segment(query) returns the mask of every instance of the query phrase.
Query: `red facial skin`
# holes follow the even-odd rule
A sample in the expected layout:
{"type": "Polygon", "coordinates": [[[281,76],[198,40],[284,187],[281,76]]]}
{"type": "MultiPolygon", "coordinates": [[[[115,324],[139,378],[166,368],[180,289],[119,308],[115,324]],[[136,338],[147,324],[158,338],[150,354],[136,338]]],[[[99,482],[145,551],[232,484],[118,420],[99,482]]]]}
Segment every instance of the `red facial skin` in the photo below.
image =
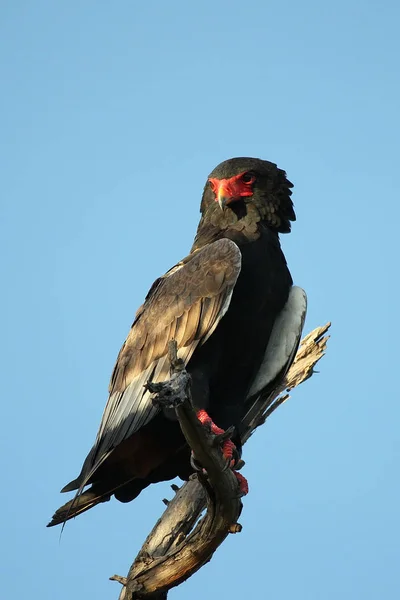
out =
{"type": "Polygon", "coordinates": [[[228,204],[236,200],[239,200],[244,197],[249,197],[253,195],[253,184],[255,181],[255,176],[251,173],[244,172],[227,179],[223,179],[209,178],[211,187],[216,197],[215,200],[221,204],[222,199],[225,204],[228,204]]]}

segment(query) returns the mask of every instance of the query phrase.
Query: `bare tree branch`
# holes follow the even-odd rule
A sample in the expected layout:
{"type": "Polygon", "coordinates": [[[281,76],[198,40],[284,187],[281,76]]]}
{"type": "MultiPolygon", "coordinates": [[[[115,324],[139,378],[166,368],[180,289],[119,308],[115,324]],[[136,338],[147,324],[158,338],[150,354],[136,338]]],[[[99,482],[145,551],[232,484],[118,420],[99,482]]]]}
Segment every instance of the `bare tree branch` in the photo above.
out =
{"type": "MultiPolygon", "coordinates": [[[[158,401],[174,406],[184,434],[197,459],[207,471],[207,477],[201,474],[187,482],[180,488],[172,486],[176,494],[149,535],[125,578],[115,575],[110,578],[124,584],[118,600],[132,600],[141,598],[166,599],[168,590],[184,581],[211,559],[213,553],[229,533],[240,532],[241,526],[236,522],[242,510],[237,481],[232,471],[227,466],[220,450],[215,444],[215,436],[199,423],[190,401],[190,378],[177,359],[172,346],[171,351],[172,376],[170,381],[156,386],[152,391],[158,394],[158,401]],[[208,511],[192,531],[206,506],[208,511]]],[[[316,364],[324,354],[329,336],[325,335],[330,327],[330,323],[314,330],[303,339],[293,364],[285,378],[270,395],[259,399],[257,404],[246,416],[242,424],[241,435],[244,444],[257,427],[265,422],[275,409],[290,397],[282,392],[297,386],[312,376],[316,364]]]]}

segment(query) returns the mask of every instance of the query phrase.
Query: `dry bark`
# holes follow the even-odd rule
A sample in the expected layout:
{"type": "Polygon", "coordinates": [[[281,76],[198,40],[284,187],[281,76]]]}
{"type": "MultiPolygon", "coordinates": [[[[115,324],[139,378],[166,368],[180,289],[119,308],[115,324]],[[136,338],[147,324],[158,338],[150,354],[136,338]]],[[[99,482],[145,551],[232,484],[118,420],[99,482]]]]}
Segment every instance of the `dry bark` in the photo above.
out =
{"type": "MultiPolygon", "coordinates": [[[[190,401],[190,378],[177,359],[172,345],[171,350],[172,377],[170,381],[163,384],[157,384],[153,390],[159,402],[174,406],[184,434],[196,457],[207,472],[207,477],[200,472],[180,488],[174,485],[175,497],[170,501],[165,500],[167,508],[148,536],[130,569],[126,578],[115,575],[110,579],[119,581],[123,586],[118,600],[133,600],[141,598],[166,599],[168,590],[184,581],[210,560],[215,550],[229,534],[239,532],[242,527],[237,523],[242,507],[236,478],[224,460],[215,436],[199,423],[190,401]],[[208,508],[204,516],[198,523],[204,508],[208,508]]],[[[312,376],[316,364],[324,354],[329,336],[325,335],[330,327],[330,323],[314,330],[303,339],[290,370],[273,392],[259,401],[248,413],[242,423],[241,436],[244,444],[257,427],[264,423],[274,410],[289,398],[285,390],[291,390],[312,376]]]]}

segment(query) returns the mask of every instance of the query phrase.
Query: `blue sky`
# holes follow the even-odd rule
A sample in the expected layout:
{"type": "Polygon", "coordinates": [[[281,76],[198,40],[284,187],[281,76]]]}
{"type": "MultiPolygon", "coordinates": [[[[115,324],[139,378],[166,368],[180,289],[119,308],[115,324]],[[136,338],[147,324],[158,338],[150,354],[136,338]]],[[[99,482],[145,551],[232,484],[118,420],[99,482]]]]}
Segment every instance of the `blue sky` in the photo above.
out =
{"type": "Polygon", "coordinates": [[[295,281],[307,290],[309,299],[308,330],[331,319],[333,323],[328,354],[320,364],[320,374],[294,392],[292,398],[245,447],[246,473],[251,487],[241,519],[244,532],[228,539],[209,565],[170,595],[174,599],[239,596],[305,600],[398,598],[400,413],[397,387],[398,327],[399,108],[400,102],[398,25],[400,13],[397,2],[294,2],[228,1],[68,2],[6,0],[1,3],[0,52],[1,277],[3,431],[1,437],[2,592],[5,598],[19,598],[22,585],[32,599],[117,598],[119,588],[107,578],[114,573],[124,574],[144,538],[164,507],[160,500],[169,494],[168,484],[155,485],[129,506],[110,501],[67,525],[60,544],[58,530],[43,527],[64,498],[57,491],[77,473],[94,438],[106,398],[108,381],[117,352],[152,281],[188,252],[196,228],[201,190],[207,175],[220,160],[239,155],[257,156],[277,162],[295,184],[294,197],[298,221],[282,242],[295,281]]]}

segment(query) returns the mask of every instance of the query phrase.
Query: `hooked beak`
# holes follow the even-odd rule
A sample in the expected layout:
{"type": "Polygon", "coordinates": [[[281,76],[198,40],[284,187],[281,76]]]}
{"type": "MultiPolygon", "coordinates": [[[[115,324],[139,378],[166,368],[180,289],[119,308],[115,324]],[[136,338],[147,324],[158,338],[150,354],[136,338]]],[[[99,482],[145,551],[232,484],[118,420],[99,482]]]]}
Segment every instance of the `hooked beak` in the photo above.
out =
{"type": "Polygon", "coordinates": [[[218,203],[221,209],[224,210],[227,205],[234,199],[235,193],[232,187],[230,180],[224,179],[220,180],[216,179],[211,179],[215,195],[215,199],[218,203]]]}
{"type": "Polygon", "coordinates": [[[217,201],[222,211],[223,211],[231,198],[230,197],[225,189],[223,189],[223,186],[220,186],[218,190],[217,197],[217,201]]]}

